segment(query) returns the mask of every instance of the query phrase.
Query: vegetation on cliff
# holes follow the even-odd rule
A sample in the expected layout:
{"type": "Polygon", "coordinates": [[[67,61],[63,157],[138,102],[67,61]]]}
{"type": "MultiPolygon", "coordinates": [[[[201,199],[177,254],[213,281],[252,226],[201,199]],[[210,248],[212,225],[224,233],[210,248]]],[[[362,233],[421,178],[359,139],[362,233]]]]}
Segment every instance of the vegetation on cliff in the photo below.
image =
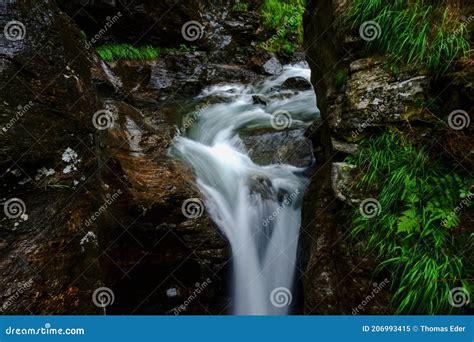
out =
{"type": "Polygon", "coordinates": [[[292,0],[288,1],[276,0],[265,0],[260,10],[261,12],[264,27],[268,29],[276,32],[275,35],[265,42],[264,45],[269,51],[276,51],[283,50],[284,52],[291,53],[301,46],[303,41],[303,30],[302,15],[304,11],[304,0],[292,0]]]}
{"type": "Polygon", "coordinates": [[[102,59],[108,62],[114,62],[120,60],[150,60],[155,58],[159,56],[161,52],[160,48],[148,46],[139,47],[135,47],[129,44],[108,44],[106,45],[98,46],[96,49],[97,52],[102,59]]]}
{"type": "Polygon", "coordinates": [[[378,31],[367,43],[367,47],[371,50],[389,54],[393,61],[408,63],[420,68],[427,68],[435,74],[442,74],[448,70],[453,61],[465,55],[469,49],[467,26],[467,21],[462,19],[461,12],[457,6],[444,3],[424,0],[418,1],[398,0],[394,1],[380,0],[354,0],[347,14],[347,22],[354,27],[360,28],[372,22],[372,28],[378,31]]]}
{"type": "Polygon", "coordinates": [[[271,52],[277,52],[282,51],[288,53],[292,53],[303,45],[303,13],[305,9],[305,0],[264,0],[261,4],[257,5],[244,0],[241,0],[234,3],[233,10],[237,12],[243,12],[251,10],[259,13],[262,21],[262,25],[267,31],[267,38],[259,45],[263,48],[271,52]]]}
{"type": "Polygon", "coordinates": [[[353,214],[353,235],[367,237],[367,249],[376,253],[381,260],[379,267],[393,274],[391,286],[393,293],[392,302],[397,314],[424,314],[449,313],[454,309],[449,302],[450,291],[457,286],[470,287],[466,280],[472,269],[468,268],[469,261],[465,257],[472,248],[472,239],[474,235],[463,234],[455,234],[455,230],[463,230],[460,226],[462,213],[470,203],[473,194],[468,191],[469,185],[468,178],[456,173],[450,165],[440,160],[433,160],[426,149],[416,147],[406,138],[398,133],[390,132],[363,142],[359,151],[355,156],[348,157],[348,161],[359,166],[362,172],[357,182],[358,189],[376,198],[380,205],[376,215],[365,215],[358,207],[353,214]]]}

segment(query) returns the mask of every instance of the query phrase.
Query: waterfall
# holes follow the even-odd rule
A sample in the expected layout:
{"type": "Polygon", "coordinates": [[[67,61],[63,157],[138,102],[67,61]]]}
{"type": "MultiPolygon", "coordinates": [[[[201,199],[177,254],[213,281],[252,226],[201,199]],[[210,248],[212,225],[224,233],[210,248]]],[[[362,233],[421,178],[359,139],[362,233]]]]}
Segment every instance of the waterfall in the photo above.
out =
{"type": "Polygon", "coordinates": [[[285,67],[281,75],[267,79],[253,85],[235,84],[221,84],[207,87],[197,98],[201,106],[187,118],[194,124],[183,134],[179,134],[174,141],[172,152],[193,168],[198,186],[202,193],[208,213],[229,241],[232,252],[232,311],[238,315],[283,315],[289,313],[293,296],[297,248],[301,217],[301,203],[306,181],[303,168],[282,163],[267,165],[257,165],[250,157],[240,133],[261,129],[267,132],[276,132],[280,130],[303,130],[317,117],[316,100],[313,89],[299,90],[285,89],[282,85],[290,77],[301,77],[309,81],[310,71],[306,64],[296,64],[285,67]]]}

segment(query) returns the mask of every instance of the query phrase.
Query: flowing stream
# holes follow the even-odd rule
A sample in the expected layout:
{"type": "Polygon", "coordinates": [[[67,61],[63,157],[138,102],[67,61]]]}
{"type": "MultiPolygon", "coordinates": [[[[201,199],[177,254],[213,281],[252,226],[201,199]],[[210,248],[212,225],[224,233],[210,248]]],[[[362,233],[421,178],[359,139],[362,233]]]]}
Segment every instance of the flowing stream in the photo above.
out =
{"type": "Polygon", "coordinates": [[[198,109],[187,116],[187,122],[193,124],[186,131],[182,130],[175,139],[172,152],[191,166],[195,174],[197,184],[203,195],[208,213],[229,241],[232,252],[232,312],[238,315],[282,315],[290,313],[294,295],[295,269],[301,214],[301,203],[306,181],[303,168],[290,165],[284,162],[268,165],[259,165],[251,160],[242,136],[251,132],[279,132],[291,130],[304,130],[319,114],[316,108],[316,99],[312,89],[298,91],[281,86],[290,77],[301,77],[309,80],[310,71],[306,64],[287,65],[280,76],[269,78],[254,85],[232,84],[220,84],[206,88],[196,99],[200,104],[198,109]]]}

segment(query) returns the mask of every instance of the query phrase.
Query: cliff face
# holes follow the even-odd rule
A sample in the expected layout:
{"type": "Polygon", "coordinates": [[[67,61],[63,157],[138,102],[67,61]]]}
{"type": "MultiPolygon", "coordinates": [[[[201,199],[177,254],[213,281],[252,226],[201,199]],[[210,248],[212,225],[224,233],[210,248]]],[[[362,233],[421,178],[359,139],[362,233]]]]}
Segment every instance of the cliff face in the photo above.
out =
{"type": "Polygon", "coordinates": [[[208,282],[199,302],[190,303],[186,312],[219,312],[225,307],[228,251],[227,244],[206,214],[196,218],[185,217],[181,209],[185,200],[200,197],[193,185],[191,172],[167,157],[167,149],[175,132],[176,117],[156,104],[161,92],[158,88],[145,105],[132,97],[121,80],[84,42],[83,36],[75,22],[51,1],[40,3],[24,0],[3,3],[0,7],[0,23],[3,27],[14,19],[24,25],[17,28],[23,39],[1,39],[2,51],[0,56],[1,80],[0,122],[2,145],[0,152],[2,208],[11,207],[11,212],[0,221],[0,270],[3,275],[0,285],[2,312],[24,314],[90,314],[103,312],[92,301],[93,291],[103,286],[112,288],[116,300],[108,313],[167,313],[192,294],[198,283],[208,282]]]}
{"type": "MultiPolygon", "coordinates": [[[[301,258],[304,271],[305,311],[309,313],[349,313],[371,293],[374,283],[379,283],[385,276],[381,274],[374,278],[375,256],[363,253],[358,245],[349,244],[350,219],[348,214],[361,198],[347,189],[347,185],[354,181],[351,177],[353,166],[343,163],[345,157],[357,150],[359,143],[381,132],[386,128],[408,126],[423,136],[430,136],[432,141],[446,141],[445,132],[436,129],[436,123],[447,118],[448,114],[456,109],[463,108],[472,114],[473,96],[470,86],[474,75],[472,63],[458,63],[453,71],[440,78],[425,70],[419,70],[406,66],[394,75],[384,65],[388,57],[369,53],[357,31],[344,26],[343,16],[351,2],[331,0],[309,0],[304,18],[306,55],[312,71],[312,81],[317,95],[322,121],[314,124],[307,133],[318,152],[318,166],[312,176],[310,186],[306,194],[303,212],[303,230],[301,244],[301,258]],[[427,109],[427,104],[436,100],[439,104],[436,118],[427,109]]],[[[390,312],[388,305],[390,296],[387,288],[365,307],[365,313],[377,314],[390,312]]],[[[467,169],[472,168],[472,159],[461,156],[459,160],[467,169]]],[[[468,127],[459,140],[472,133],[472,128],[468,127]]],[[[455,154],[454,150],[449,150],[450,158],[455,154]]],[[[467,139],[464,144],[472,144],[467,139]]],[[[470,13],[466,7],[464,13],[470,13]]]]}

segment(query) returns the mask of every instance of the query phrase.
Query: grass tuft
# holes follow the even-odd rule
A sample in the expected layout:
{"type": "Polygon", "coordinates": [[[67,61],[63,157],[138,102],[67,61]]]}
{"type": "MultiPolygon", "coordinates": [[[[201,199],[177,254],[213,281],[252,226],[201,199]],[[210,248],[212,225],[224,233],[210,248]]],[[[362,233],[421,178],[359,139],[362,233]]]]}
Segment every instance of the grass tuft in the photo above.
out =
{"type": "Polygon", "coordinates": [[[275,32],[272,37],[261,45],[271,52],[282,51],[289,53],[293,53],[296,49],[302,45],[303,41],[303,14],[305,7],[305,0],[289,0],[285,1],[281,0],[265,0],[260,9],[264,27],[275,32]]]}
{"type": "Polygon", "coordinates": [[[242,1],[238,1],[233,5],[232,10],[236,12],[243,12],[248,11],[249,7],[249,4],[246,2],[242,1]]]}
{"type": "Polygon", "coordinates": [[[358,184],[359,190],[376,197],[380,204],[381,210],[377,217],[369,218],[364,217],[357,208],[353,215],[353,236],[367,236],[367,249],[376,252],[383,261],[379,265],[378,269],[387,271],[392,274],[391,281],[393,295],[392,302],[397,314],[424,314],[449,313],[455,309],[448,301],[450,290],[461,285],[469,290],[467,262],[461,255],[472,250],[472,235],[466,239],[457,239],[452,230],[460,224],[460,211],[456,211],[466,195],[469,183],[439,161],[431,160],[426,150],[416,148],[404,138],[392,132],[364,141],[357,156],[348,157],[348,161],[361,167],[362,174],[358,184]]]}
{"type": "Polygon", "coordinates": [[[127,44],[109,44],[105,45],[96,47],[96,50],[102,59],[108,62],[115,62],[121,60],[150,60],[154,59],[160,55],[162,49],[158,48],[149,46],[137,47],[127,44]]]}
{"type": "Polygon", "coordinates": [[[404,62],[420,68],[426,68],[438,75],[445,73],[453,62],[467,53],[470,48],[466,23],[462,20],[459,11],[438,2],[424,0],[415,2],[407,0],[354,0],[348,11],[347,20],[354,28],[359,28],[364,22],[373,21],[377,22],[381,27],[380,37],[367,43],[369,48],[389,54],[396,63],[404,62]]]}

